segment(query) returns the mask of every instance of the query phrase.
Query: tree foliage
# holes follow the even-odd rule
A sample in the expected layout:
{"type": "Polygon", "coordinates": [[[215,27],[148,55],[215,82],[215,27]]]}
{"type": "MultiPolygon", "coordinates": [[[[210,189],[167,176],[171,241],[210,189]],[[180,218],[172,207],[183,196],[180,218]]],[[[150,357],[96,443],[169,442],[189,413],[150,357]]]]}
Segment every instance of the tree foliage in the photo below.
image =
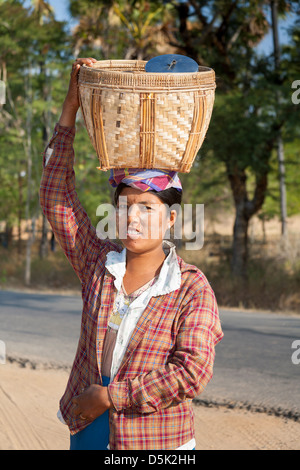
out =
{"type": "MultiPolygon", "coordinates": [[[[201,202],[226,207],[233,203],[236,210],[235,238],[233,248],[236,252],[237,272],[245,270],[247,254],[247,228],[250,217],[263,211],[271,215],[278,213],[277,165],[275,155],[277,133],[280,128],[287,150],[287,172],[289,213],[297,212],[297,143],[299,139],[299,108],[291,100],[293,81],[299,80],[300,48],[299,20],[290,31],[290,43],[283,47],[279,73],[275,73],[273,57],[257,53],[256,47],[269,31],[270,2],[266,0],[231,1],[203,0],[178,1],[148,0],[69,0],[70,11],[78,25],[70,32],[65,23],[55,20],[55,13],[46,0],[33,0],[30,7],[25,0],[5,0],[0,2],[0,79],[6,82],[6,105],[0,105],[0,186],[1,200],[0,219],[14,224],[39,210],[38,189],[41,172],[40,154],[59,116],[63,100],[67,90],[70,64],[77,56],[93,56],[98,59],[148,59],[155,55],[173,52],[188,55],[202,65],[210,66],[215,70],[217,79],[216,101],[208,133],[190,174],[182,176],[185,188],[185,202],[201,202]],[[275,99],[280,92],[280,107],[275,99]],[[30,176],[28,162],[31,158],[30,176]]],[[[107,184],[108,174],[96,171],[97,159],[84,127],[80,114],[77,123],[76,154],[77,192],[95,224],[97,205],[111,198],[111,189],[107,184]]],[[[297,16],[297,1],[279,0],[278,5],[279,13],[282,17],[292,10],[297,16]]]]}

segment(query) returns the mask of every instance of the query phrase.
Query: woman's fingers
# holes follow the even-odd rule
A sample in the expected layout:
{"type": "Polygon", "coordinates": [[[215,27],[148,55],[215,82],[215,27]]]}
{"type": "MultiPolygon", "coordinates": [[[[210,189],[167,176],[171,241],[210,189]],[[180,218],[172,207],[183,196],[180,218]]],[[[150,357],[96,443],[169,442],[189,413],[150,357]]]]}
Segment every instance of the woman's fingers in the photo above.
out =
{"type": "Polygon", "coordinates": [[[73,63],[71,73],[70,72],[71,78],[73,78],[78,74],[80,67],[80,65],[75,63],[73,63]]]}
{"type": "Polygon", "coordinates": [[[89,57],[91,58],[77,58],[75,62],[75,64],[78,64],[80,66],[85,64],[86,65],[90,66],[94,63],[98,61],[97,60],[93,58],[89,57]]]}
{"type": "Polygon", "coordinates": [[[76,77],[82,65],[92,66],[93,63],[97,62],[96,59],[92,58],[78,58],[72,65],[72,67],[71,76],[76,77]]]}
{"type": "Polygon", "coordinates": [[[75,404],[73,412],[75,416],[76,416],[80,415],[81,411],[79,404],[79,402],[78,397],[75,397],[71,400],[73,404],[74,406],[75,404]]]}

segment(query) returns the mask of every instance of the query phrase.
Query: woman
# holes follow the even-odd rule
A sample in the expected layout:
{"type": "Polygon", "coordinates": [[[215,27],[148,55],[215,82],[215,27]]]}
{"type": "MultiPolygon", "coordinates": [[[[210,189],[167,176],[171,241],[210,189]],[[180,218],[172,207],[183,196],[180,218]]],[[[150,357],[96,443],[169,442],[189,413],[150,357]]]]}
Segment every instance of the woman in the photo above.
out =
{"type": "Polygon", "coordinates": [[[177,173],[136,170],[112,172],[110,182],[116,189],[115,198],[123,248],[109,240],[99,239],[76,195],[75,188],[73,139],[75,135],[75,120],[79,105],[77,90],[77,75],[82,64],[91,65],[95,59],[77,59],[73,65],[69,87],[59,122],[44,154],[44,168],[40,192],[41,205],[61,246],[81,281],[83,304],[81,331],[76,355],[65,392],[60,402],[60,418],[69,426],[71,437],[71,449],[122,449],[194,449],[195,445],[192,399],[201,393],[211,378],[216,345],[223,337],[214,294],[205,276],[194,266],[186,264],[176,253],[175,246],[163,240],[165,232],[176,222],[176,212],[167,208],[181,201],[181,185],[177,173]]]}

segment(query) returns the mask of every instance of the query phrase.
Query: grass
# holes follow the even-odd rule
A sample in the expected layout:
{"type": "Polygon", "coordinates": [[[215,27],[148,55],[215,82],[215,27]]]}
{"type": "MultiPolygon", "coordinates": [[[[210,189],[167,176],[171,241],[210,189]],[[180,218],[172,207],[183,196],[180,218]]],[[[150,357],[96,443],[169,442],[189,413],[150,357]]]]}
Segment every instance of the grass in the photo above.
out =
{"type": "Polygon", "coordinates": [[[8,249],[0,248],[0,285],[2,289],[18,289],[29,288],[42,291],[47,290],[52,290],[62,292],[70,290],[80,292],[80,283],[70,264],[59,246],[57,246],[55,252],[49,251],[47,258],[41,259],[39,255],[39,246],[37,242],[33,246],[31,264],[31,281],[30,286],[26,286],[24,278],[25,274],[25,266],[26,262],[25,258],[26,248],[25,241],[22,245],[20,255],[16,246],[13,244],[8,249]]]}
{"type": "Polygon", "coordinates": [[[208,279],[216,295],[219,305],[225,307],[236,307],[250,309],[257,309],[277,311],[288,311],[300,313],[300,241],[294,237],[289,243],[285,250],[278,241],[272,240],[266,243],[257,241],[249,246],[248,277],[246,282],[241,279],[232,277],[230,262],[231,246],[231,237],[214,236],[206,237],[205,247],[199,252],[180,251],[180,255],[188,262],[197,266],[202,270],[208,279]]]}

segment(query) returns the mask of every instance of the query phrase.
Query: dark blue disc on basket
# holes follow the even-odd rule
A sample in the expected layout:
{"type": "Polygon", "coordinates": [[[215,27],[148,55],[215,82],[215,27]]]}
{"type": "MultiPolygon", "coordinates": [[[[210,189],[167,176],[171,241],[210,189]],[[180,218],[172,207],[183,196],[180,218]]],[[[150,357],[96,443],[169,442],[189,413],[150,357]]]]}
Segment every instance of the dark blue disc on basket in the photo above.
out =
{"type": "Polygon", "coordinates": [[[145,71],[155,73],[184,73],[197,72],[199,68],[197,62],[190,58],[186,56],[178,54],[168,54],[164,55],[161,55],[153,58],[148,61],[145,66],[145,71]]]}

